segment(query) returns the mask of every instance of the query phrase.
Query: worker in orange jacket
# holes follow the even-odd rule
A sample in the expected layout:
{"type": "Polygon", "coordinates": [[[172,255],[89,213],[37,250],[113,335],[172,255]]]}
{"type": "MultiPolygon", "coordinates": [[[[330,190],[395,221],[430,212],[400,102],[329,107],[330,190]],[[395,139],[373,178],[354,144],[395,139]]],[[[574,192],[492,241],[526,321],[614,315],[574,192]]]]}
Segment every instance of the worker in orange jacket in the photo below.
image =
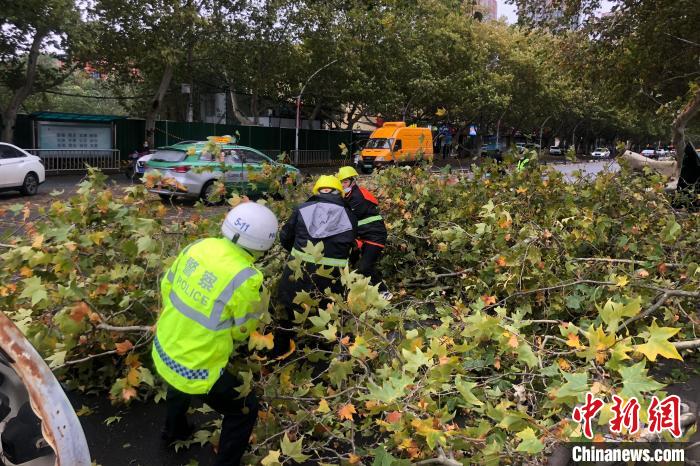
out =
{"type": "Polygon", "coordinates": [[[358,236],[356,240],[360,253],[357,271],[370,278],[372,285],[379,285],[379,291],[384,299],[391,299],[392,295],[388,290],[380,275],[377,266],[385,247],[387,239],[387,229],[378,207],[378,201],[371,192],[357,184],[358,174],[354,167],[348,166],[340,167],[337,177],[342,182],[345,198],[358,221],[358,236]]]}

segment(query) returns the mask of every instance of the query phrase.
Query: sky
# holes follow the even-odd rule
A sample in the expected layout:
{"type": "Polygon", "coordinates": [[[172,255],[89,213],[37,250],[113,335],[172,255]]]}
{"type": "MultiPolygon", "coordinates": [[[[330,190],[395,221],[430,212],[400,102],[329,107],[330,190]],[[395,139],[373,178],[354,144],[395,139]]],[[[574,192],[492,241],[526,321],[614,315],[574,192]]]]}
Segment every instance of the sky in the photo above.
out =
{"type": "MultiPolygon", "coordinates": [[[[517,21],[517,17],[514,5],[506,3],[506,0],[497,0],[498,6],[498,14],[499,18],[505,16],[509,24],[513,24],[517,21]]],[[[613,2],[608,0],[602,0],[602,6],[600,11],[605,12],[610,11],[611,6],[613,2]]]]}

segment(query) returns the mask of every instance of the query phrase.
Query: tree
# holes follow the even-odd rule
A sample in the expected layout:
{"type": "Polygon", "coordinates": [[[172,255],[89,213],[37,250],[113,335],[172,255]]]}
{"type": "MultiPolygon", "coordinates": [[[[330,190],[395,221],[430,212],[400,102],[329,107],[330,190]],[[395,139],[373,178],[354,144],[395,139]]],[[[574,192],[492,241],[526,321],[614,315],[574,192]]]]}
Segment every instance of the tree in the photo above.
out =
{"type": "Polygon", "coordinates": [[[96,45],[91,54],[83,59],[94,61],[94,65],[123,84],[136,84],[153,94],[143,110],[146,121],[146,137],[152,147],[154,143],[155,121],[164,98],[170,87],[174,76],[196,58],[198,49],[207,39],[211,23],[205,16],[205,12],[212,12],[221,2],[214,0],[138,0],[126,2],[119,0],[97,0],[90,11],[90,23],[97,36],[96,45]]]}
{"type": "Polygon", "coordinates": [[[40,89],[48,89],[58,84],[70,74],[74,68],[72,60],[73,55],[82,45],[82,23],[79,6],[72,0],[28,0],[20,2],[4,0],[0,4],[0,17],[2,24],[0,31],[0,85],[6,89],[0,104],[0,115],[2,119],[2,130],[0,141],[12,142],[17,114],[20,107],[28,97],[40,89]],[[44,54],[60,57],[60,61],[41,56],[44,54]]]}
{"type": "Polygon", "coordinates": [[[677,169],[680,170],[686,138],[685,130],[700,110],[700,42],[696,41],[697,25],[700,21],[700,11],[692,0],[646,2],[618,0],[613,7],[611,14],[592,24],[590,30],[595,36],[592,44],[595,52],[592,56],[608,71],[608,82],[613,84],[617,95],[617,104],[649,116],[649,120],[664,121],[670,131],[665,130],[666,137],[671,137],[677,152],[677,169]]]}

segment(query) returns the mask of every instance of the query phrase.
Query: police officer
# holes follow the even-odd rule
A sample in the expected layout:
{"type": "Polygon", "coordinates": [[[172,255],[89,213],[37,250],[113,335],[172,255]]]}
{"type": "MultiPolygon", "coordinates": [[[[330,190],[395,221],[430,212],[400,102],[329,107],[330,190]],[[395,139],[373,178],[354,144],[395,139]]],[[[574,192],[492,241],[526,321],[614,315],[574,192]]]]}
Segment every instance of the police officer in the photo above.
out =
{"type": "Polygon", "coordinates": [[[380,259],[387,241],[387,230],[383,219],[379,211],[377,199],[371,192],[357,184],[358,173],[353,167],[345,166],[340,168],[337,177],[342,182],[345,197],[358,221],[358,235],[357,242],[360,253],[360,257],[358,265],[358,272],[370,278],[373,285],[379,285],[380,293],[384,299],[391,299],[392,295],[388,290],[377,269],[377,263],[380,259]]]}
{"type": "Polygon", "coordinates": [[[207,238],[191,244],[181,252],[162,280],[161,285],[163,308],[157,324],[152,353],[157,373],[168,383],[166,420],[163,438],[168,441],[187,439],[192,430],[186,419],[186,413],[193,397],[198,397],[224,416],[216,465],[239,465],[257,418],[258,404],[253,392],[240,399],[235,388],[242,383],[225,369],[235,347],[245,342],[256,326],[266,303],[261,302],[262,273],[254,267],[254,261],[273,246],[279,224],[274,213],[261,204],[247,202],[237,206],[228,213],[222,225],[223,238],[207,238]]]}
{"type": "Polygon", "coordinates": [[[351,210],[345,205],[342,195],[343,189],[339,180],[333,176],[320,176],[313,188],[313,195],[305,202],[294,209],[290,218],[282,228],[280,235],[280,243],[291,255],[289,260],[300,259],[302,278],[294,279],[294,273],[288,263],[283,272],[277,290],[275,303],[283,308],[284,315],[280,321],[280,325],[288,330],[275,333],[275,354],[288,352],[294,332],[290,328],[294,316],[293,311],[299,307],[293,302],[297,292],[306,291],[312,294],[323,294],[328,287],[334,293],[342,293],[343,288],[339,278],[341,269],[348,265],[348,259],[356,237],[357,221],[351,210]],[[307,244],[315,245],[323,242],[323,257],[317,258],[303,251],[307,244]],[[322,267],[331,273],[316,274],[317,270],[322,267]]]}

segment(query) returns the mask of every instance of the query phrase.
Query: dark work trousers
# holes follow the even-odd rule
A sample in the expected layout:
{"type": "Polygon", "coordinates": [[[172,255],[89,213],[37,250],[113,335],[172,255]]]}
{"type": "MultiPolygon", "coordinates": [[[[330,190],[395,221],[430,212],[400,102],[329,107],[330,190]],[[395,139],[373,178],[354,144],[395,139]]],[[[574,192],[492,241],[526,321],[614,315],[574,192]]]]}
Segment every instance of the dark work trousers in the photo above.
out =
{"type": "Polygon", "coordinates": [[[387,287],[383,281],[377,268],[377,264],[381,257],[384,248],[368,243],[363,243],[360,252],[360,257],[357,266],[358,272],[367,277],[369,277],[372,285],[379,285],[379,291],[387,291],[387,287]]]}
{"type": "Polygon", "coordinates": [[[171,386],[168,387],[166,405],[167,410],[165,431],[170,436],[180,436],[189,430],[186,415],[192,399],[196,397],[224,416],[222,426],[218,453],[214,466],[238,466],[246,449],[258,415],[258,401],[254,393],[250,393],[243,399],[238,399],[239,393],[234,389],[242,383],[225,369],[222,375],[212,388],[209,393],[201,395],[192,395],[181,392],[171,386]],[[243,412],[246,407],[248,412],[243,412]]]}

